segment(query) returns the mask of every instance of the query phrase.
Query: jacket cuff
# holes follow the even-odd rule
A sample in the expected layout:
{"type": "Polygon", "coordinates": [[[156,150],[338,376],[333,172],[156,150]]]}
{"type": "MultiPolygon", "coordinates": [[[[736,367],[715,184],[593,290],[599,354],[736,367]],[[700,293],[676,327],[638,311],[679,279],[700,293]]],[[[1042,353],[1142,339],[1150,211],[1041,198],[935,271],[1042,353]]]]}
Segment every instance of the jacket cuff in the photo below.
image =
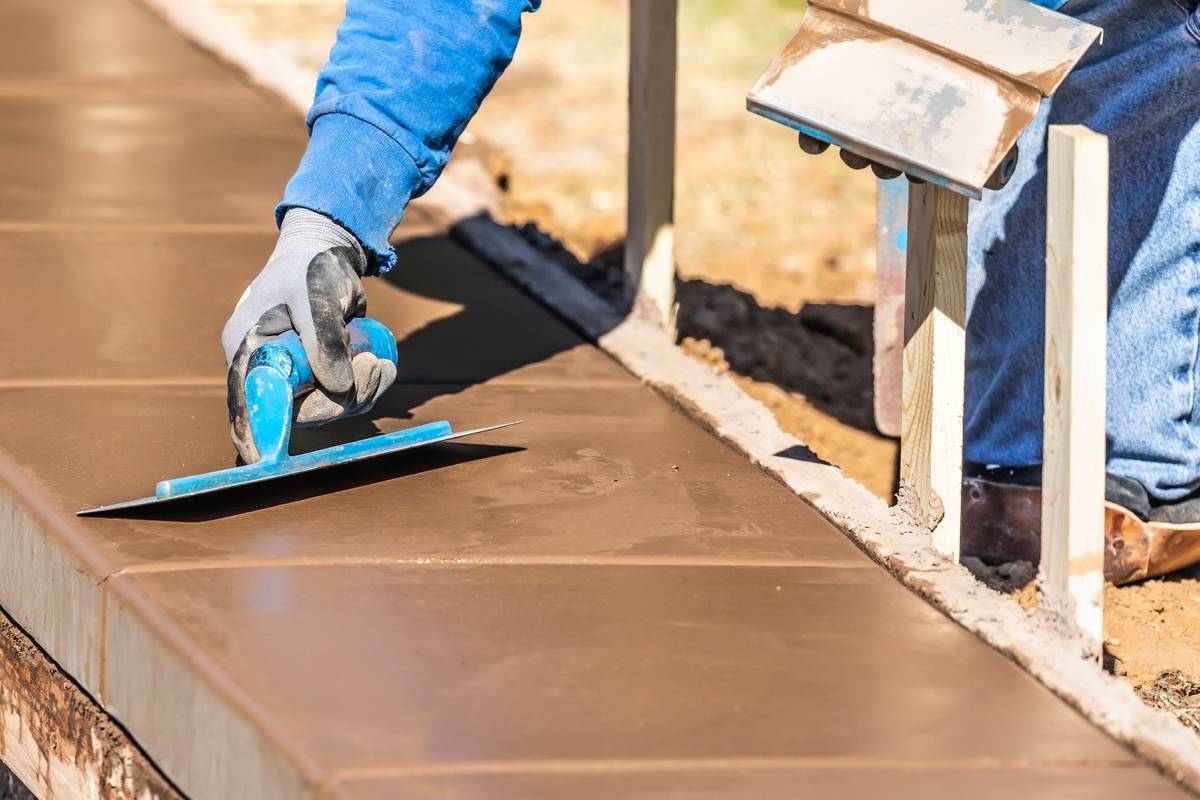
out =
{"type": "Polygon", "coordinates": [[[283,200],[275,209],[277,225],[290,208],[301,207],[323,214],[351,232],[358,238],[368,256],[367,274],[386,273],[395,264],[396,256],[389,243],[390,235],[403,218],[408,203],[421,184],[421,175],[412,158],[395,140],[372,125],[348,114],[330,113],[318,117],[313,124],[309,143],[299,168],[286,187],[283,200]]]}

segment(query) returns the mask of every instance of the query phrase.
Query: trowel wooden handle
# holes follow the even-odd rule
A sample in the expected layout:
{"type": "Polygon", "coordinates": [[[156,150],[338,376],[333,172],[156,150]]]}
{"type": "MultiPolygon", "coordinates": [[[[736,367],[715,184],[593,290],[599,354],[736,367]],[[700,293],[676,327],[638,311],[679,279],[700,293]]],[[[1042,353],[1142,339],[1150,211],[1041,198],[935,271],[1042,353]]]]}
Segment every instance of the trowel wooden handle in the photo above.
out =
{"type": "MultiPolygon", "coordinates": [[[[248,373],[258,367],[270,367],[282,374],[291,386],[294,395],[311,389],[316,384],[309,360],[299,336],[293,330],[276,337],[257,348],[251,356],[248,367],[248,373]]],[[[356,318],[346,325],[350,340],[351,357],[364,353],[373,353],[377,358],[390,360],[395,365],[399,359],[394,336],[386,326],[370,318],[356,318]]]]}

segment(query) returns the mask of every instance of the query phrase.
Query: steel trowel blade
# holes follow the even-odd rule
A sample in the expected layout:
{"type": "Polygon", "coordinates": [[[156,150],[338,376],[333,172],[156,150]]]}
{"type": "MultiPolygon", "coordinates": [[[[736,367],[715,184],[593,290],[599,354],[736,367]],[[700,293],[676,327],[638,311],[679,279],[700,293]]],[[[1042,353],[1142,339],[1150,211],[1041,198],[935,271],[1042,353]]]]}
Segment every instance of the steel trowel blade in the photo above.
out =
{"type": "Polygon", "coordinates": [[[464,431],[452,431],[446,423],[438,423],[376,436],[281,459],[273,463],[258,463],[160,482],[155,495],[101,506],[77,512],[77,516],[94,516],[164,503],[319,470],[467,437],[516,425],[522,421],[516,421],[497,425],[464,431]]]}

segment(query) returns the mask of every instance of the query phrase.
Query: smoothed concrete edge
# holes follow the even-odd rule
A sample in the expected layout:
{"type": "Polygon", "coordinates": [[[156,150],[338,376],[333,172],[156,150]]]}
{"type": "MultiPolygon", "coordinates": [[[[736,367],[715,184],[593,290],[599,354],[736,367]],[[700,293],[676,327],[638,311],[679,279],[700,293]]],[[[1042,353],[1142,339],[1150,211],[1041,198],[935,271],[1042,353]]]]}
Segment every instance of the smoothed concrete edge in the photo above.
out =
{"type": "Polygon", "coordinates": [[[199,653],[184,658],[182,640],[169,622],[159,617],[129,577],[117,575],[107,581],[104,678],[107,710],[133,733],[142,748],[185,793],[197,798],[260,798],[264,800],[290,800],[316,796],[324,775],[315,763],[271,734],[271,728],[255,713],[252,698],[230,696],[231,689],[199,653]],[[220,736],[201,737],[198,731],[220,731],[220,736]]]}
{"type": "Polygon", "coordinates": [[[0,607],[37,641],[76,680],[94,697],[99,697],[100,647],[102,628],[99,579],[91,576],[86,559],[79,557],[29,505],[28,499],[0,468],[0,607]]]}
{"type": "Polygon", "coordinates": [[[743,392],[730,377],[716,373],[678,348],[645,310],[636,309],[617,324],[616,313],[562,267],[527,244],[516,231],[480,216],[457,224],[453,233],[463,244],[576,327],[639,378],[680,405],[699,422],[812,505],[900,581],[963,626],[1008,656],[1096,725],[1200,796],[1200,738],[1170,715],[1145,705],[1128,685],[1086,657],[1088,643],[1058,617],[1045,611],[1024,612],[1015,602],[983,586],[967,569],[948,560],[933,548],[927,531],[917,527],[900,509],[892,509],[834,466],[791,454],[808,452],[801,441],[783,431],[767,407],[743,392]]]}

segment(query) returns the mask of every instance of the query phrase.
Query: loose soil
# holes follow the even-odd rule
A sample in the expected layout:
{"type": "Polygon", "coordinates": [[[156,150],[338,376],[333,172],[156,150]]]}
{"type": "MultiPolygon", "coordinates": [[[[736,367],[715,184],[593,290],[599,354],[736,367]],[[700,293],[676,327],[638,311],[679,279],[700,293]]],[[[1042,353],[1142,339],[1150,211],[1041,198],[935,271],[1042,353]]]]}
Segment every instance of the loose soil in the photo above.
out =
{"type": "MultiPolygon", "coordinates": [[[[1159,579],[1119,587],[1105,585],[1104,647],[1106,667],[1131,683],[1144,701],[1173,713],[1191,728],[1200,731],[1200,620],[1200,565],[1159,579]]],[[[971,557],[962,562],[984,583],[1010,596],[1027,610],[1037,604],[1034,566],[1025,561],[989,566],[971,557]]]]}
{"type": "Polygon", "coordinates": [[[1200,572],[1193,568],[1162,579],[1124,587],[1107,587],[1105,624],[1106,645],[1115,662],[1115,673],[1126,676],[1139,689],[1150,685],[1164,673],[1179,672],[1193,679],[1200,678],[1200,572]]]}
{"type": "MultiPolygon", "coordinates": [[[[720,372],[729,372],[744,390],[770,408],[785,429],[881,497],[890,498],[895,490],[898,443],[877,433],[871,420],[870,323],[874,289],[874,181],[868,174],[848,172],[832,152],[816,158],[801,155],[790,132],[744,111],[745,92],[801,20],[805,4],[784,0],[682,0],[680,17],[678,173],[676,199],[681,346],[720,372]]],[[[490,164],[506,194],[504,221],[526,226],[527,235],[551,250],[562,250],[564,260],[599,293],[615,299],[623,227],[626,131],[627,0],[575,0],[547,4],[529,18],[516,59],[463,137],[465,142],[481,141],[502,155],[490,164]]],[[[1200,572],[1106,591],[1106,637],[1111,667],[1137,687],[1142,697],[1194,724],[1200,668],[1200,572]]],[[[314,67],[323,62],[342,14],[341,0],[220,0],[255,37],[314,67]]],[[[973,564],[977,577],[1010,593],[1026,607],[1035,602],[1027,564],[993,568],[973,564]]]]}

